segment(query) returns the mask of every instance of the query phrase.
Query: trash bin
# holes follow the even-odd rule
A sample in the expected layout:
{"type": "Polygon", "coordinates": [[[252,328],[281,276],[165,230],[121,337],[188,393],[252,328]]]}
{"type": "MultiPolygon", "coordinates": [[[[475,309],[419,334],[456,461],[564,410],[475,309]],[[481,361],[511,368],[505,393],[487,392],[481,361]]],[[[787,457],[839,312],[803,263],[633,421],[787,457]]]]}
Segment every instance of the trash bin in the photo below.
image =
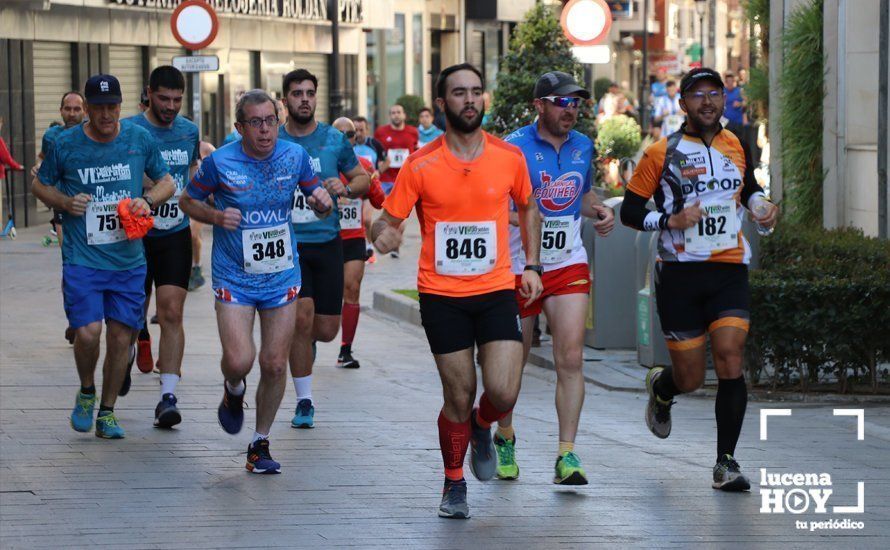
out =
{"type": "Polygon", "coordinates": [[[658,315],[655,296],[654,273],[658,232],[637,232],[635,245],[636,267],[636,276],[634,280],[636,287],[636,343],[638,354],[638,362],[642,365],[648,367],[671,364],[670,357],[664,339],[658,315]]]}
{"type": "MultiPolygon", "coordinates": [[[[591,219],[583,218],[582,231],[582,240],[587,251],[590,271],[593,275],[585,337],[585,344],[594,348],[633,349],[636,344],[634,307],[636,290],[634,278],[628,275],[635,269],[634,242],[636,231],[626,227],[617,218],[613,232],[606,238],[598,238],[591,219]]],[[[604,204],[613,208],[617,216],[624,198],[616,197],[604,200],[604,204]]]]}

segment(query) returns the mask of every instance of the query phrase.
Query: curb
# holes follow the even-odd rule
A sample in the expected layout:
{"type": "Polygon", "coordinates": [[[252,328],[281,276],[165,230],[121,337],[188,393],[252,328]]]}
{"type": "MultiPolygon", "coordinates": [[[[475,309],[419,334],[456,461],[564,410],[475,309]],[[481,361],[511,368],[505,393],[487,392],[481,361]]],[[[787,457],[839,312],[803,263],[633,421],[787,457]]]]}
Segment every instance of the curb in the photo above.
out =
{"type": "Polygon", "coordinates": [[[391,316],[401,321],[408,322],[417,326],[422,326],[419,306],[418,302],[406,296],[390,291],[385,292],[375,291],[373,295],[373,309],[380,312],[391,316]]]}

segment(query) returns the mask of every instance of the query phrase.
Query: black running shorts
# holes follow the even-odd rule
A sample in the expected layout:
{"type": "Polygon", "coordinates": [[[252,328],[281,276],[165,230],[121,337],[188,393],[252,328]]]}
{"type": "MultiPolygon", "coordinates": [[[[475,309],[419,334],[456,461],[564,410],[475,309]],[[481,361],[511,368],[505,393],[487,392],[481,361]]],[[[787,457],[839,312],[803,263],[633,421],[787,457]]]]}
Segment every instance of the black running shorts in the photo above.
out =
{"type": "Polygon", "coordinates": [[[344,282],[343,259],[343,247],[341,239],[338,235],[335,239],[324,243],[298,243],[299,260],[301,272],[302,284],[299,295],[300,298],[312,298],[314,302],[315,313],[322,315],[341,315],[344,282]]]}
{"type": "Polygon", "coordinates": [[[365,261],[366,249],[366,240],[362,237],[346,239],[342,241],[344,263],[357,260],[365,261]]]}
{"type": "Polygon", "coordinates": [[[421,318],[432,353],[438,355],[450,353],[470,348],[475,344],[480,345],[493,341],[506,340],[522,341],[522,337],[518,306],[514,290],[503,290],[480,295],[465,297],[451,297],[426,293],[419,294],[421,318]]]}
{"type": "Polygon", "coordinates": [[[656,266],[655,284],[657,307],[663,333],[670,349],[681,350],[694,348],[704,344],[704,334],[729,325],[747,331],[749,324],[750,298],[747,266],[743,264],[708,262],[658,262],[656,266]]]}
{"type": "Polygon", "coordinates": [[[187,289],[192,265],[192,246],[190,229],[187,227],[174,233],[160,236],[147,236],[143,238],[147,267],[145,288],[147,295],[151,290],[152,285],[157,286],[172,285],[187,289]]]}

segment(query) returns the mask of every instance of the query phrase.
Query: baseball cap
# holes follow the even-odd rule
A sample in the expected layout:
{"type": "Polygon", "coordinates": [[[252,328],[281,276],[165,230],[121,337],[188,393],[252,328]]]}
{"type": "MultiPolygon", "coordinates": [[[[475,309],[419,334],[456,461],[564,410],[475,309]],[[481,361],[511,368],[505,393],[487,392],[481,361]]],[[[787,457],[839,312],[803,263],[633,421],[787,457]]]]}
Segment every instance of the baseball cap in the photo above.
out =
{"type": "Polygon", "coordinates": [[[585,89],[578,84],[574,77],[564,72],[558,71],[552,71],[541,75],[535,85],[534,90],[534,98],[540,98],[553,95],[558,96],[565,96],[576,93],[584,99],[590,99],[590,92],[585,89]]]}
{"type": "Polygon", "coordinates": [[[709,68],[695,68],[685,75],[680,82],[680,93],[683,94],[690,88],[697,83],[704,80],[708,80],[722,88],[724,88],[724,83],[719,73],[709,68]]]}
{"type": "Polygon", "coordinates": [[[92,104],[118,104],[122,102],[122,98],[120,84],[117,78],[111,75],[103,74],[99,74],[90,77],[87,81],[84,88],[84,93],[87,103],[92,104]]]}

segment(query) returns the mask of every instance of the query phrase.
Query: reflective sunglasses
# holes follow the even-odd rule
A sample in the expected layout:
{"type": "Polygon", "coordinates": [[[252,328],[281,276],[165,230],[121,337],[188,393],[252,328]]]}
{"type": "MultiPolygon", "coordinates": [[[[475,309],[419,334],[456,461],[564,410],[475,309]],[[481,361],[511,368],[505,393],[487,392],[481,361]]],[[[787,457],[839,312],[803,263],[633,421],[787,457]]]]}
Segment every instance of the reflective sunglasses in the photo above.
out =
{"type": "Polygon", "coordinates": [[[355,137],[356,132],[352,130],[350,130],[345,132],[345,136],[349,139],[351,139],[355,137]]]}
{"type": "Polygon", "coordinates": [[[570,107],[579,108],[582,99],[578,97],[549,96],[548,96],[540,98],[546,100],[547,100],[556,106],[562,108],[566,108],[570,107]]]}

